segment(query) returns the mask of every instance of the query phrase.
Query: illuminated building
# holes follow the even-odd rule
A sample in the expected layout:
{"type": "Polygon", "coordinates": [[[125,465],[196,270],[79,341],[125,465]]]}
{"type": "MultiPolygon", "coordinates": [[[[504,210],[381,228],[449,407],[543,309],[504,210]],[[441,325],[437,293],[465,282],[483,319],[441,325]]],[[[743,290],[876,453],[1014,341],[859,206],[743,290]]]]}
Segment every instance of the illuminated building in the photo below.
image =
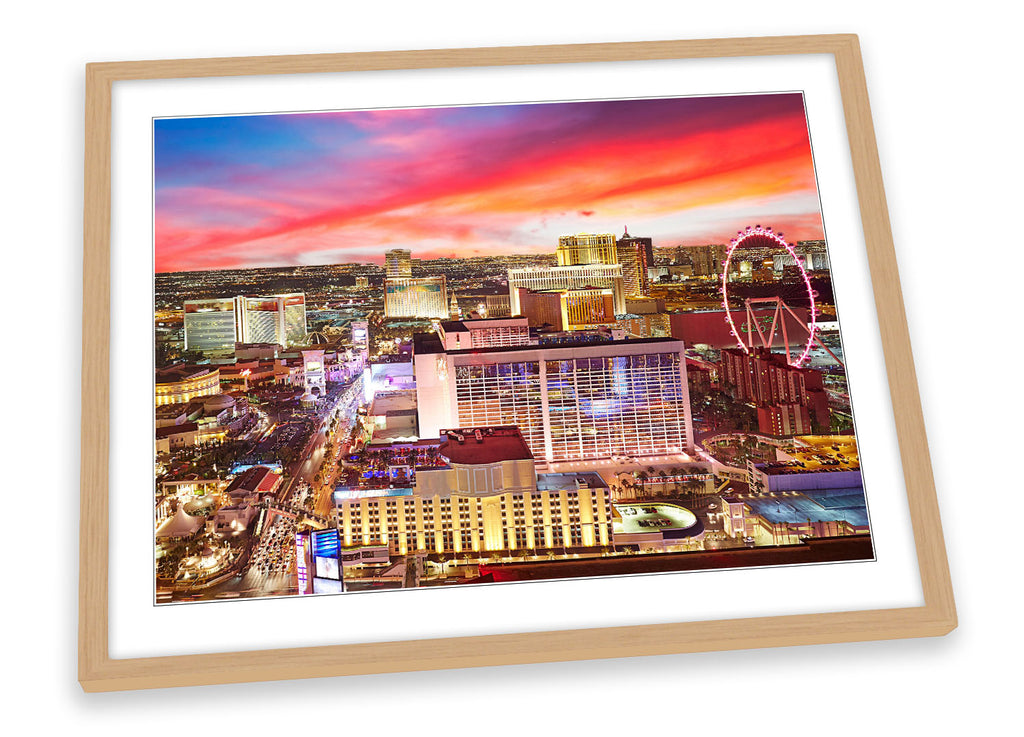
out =
{"type": "Polygon", "coordinates": [[[282,472],[279,466],[250,466],[236,476],[222,493],[231,498],[232,503],[250,503],[254,504],[266,498],[274,496],[282,482],[282,472]]]}
{"type": "Polygon", "coordinates": [[[721,275],[726,255],[727,247],[723,244],[715,244],[692,247],[685,249],[691,260],[693,267],[693,275],[698,276],[717,276],[721,275]]]}
{"type": "Polygon", "coordinates": [[[297,345],[305,343],[307,338],[306,325],[305,302],[304,293],[291,293],[259,297],[245,297],[245,315],[239,341],[246,343],[276,343],[282,345],[297,345]]]}
{"type": "Polygon", "coordinates": [[[862,485],[857,442],[853,435],[806,435],[793,438],[793,445],[784,449],[776,448],[777,461],[761,462],[748,461],[746,480],[751,491],[762,493],[856,488],[862,485]]]}
{"type": "Polygon", "coordinates": [[[355,287],[359,289],[365,289],[369,287],[369,278],[364,276],[357,276],[355,279],[355,287]]]}
{"type": "Polygon", "coordinates": [[[764,435],[776,437],[789,437],[811,433],[814,429],[811,422],[811,417],[807,408],[799,404],[792,403],[758,407],[758,432],[764,435]]]}
{"type": "Polygon", "coordinates": [[[233,351],[235,343],[241,341],[241,327],[245,319],[245,297],[192,300],[185,300],[184,305],[184,350],[199,351],[205,353],[233,351]]]}
{"type": "MultiPolygon", "coordinates": [[[[805,270],[825,270],[829,269],[829,261],[827,253],[810,251],[806,252],[801,252],[797,247],[797,255],[803,259],[805,270]]],[[[786,266],[796,266],[796,259],[792,256],[788,254],[773,254],[772,258],[774,271],[782,272],[786,266]]]]}
{"type": "Polygon", "coordinates": [[[270,343],[282,345],[297,345],[306,342],[306,319],[304,294],[300,292],[262,296],[241,296],[229,298],[186,300],[184,304],[184,349],[212,353],[233,351],[235,343],[270,343]]]}
{"type": "Polygon", "coordinates": [[[543,291],[535,291],[519,287],[517,296],[521,314],[527,321],[530,326],[537,327],[549,326],[553,329],[561,331],[563,328],[561,308],[561,291],[557,290],[543,291]]]}
{"type": "Polygon", "coordinates": [[[515,318],[493,318],[442,322],[437,326],[438,334],[446,350],[461,350],[473,348],[530,345],[530,334],[526,317],[515,318]]]}
{"type": "Polygon", "coordinates": [[[819,489],[784,492],[775,495],[729,494],[722,496],[723,530],[732,537],[752,537],[761,545],[801,544],[803,537],[822,538],[839,537],[869,533],[868,518],[863,488],[858,484],[849,488],[819,489]]]}
{"type": "Polygon", "coordinates": [[[565,290],[559,294],[559,302],[562,330],[572,331],[577,330],[584,330],[603,325],[615,325],[614,297],[613,290],[608,288],[588,288],[582,289],[565,290]]]}
{"type": "Polygon", "coordinates": [[[502,294],[498,295],[486,295],[484,301],[486,312],[488,317],[507,317],[511,315],[510,308],[510,298],[508,294],[502,294]]]}
{"type": "Polygon", "coordinates": [[[525,289],[537,292],[595,287],[612,289],[614,314],[625,314],[625,292],[621,265],[591,264],[590,265],[546,267],[513,268],[508,270],[508,278],[511,315],[524,315],[519,296],[519,289],[525,289]]]}
{"type": "Polygon", "coordinates": [[[175,366],[157,370],[155,388],[155,406],[187,402],[196,397],[207,396],[220,393],[220,372],[217,367],[203,366],[175,366]]]}
{"type": "Polygon", "coordinates": [[[669,315],[662,313],[649,314],[645,313],[638,314],[630,313],[619,316],[615,324],[631,337],[643,338],[652,337],[669,337],[671,333],[669,315]]]}
{"type": "Polygon", "coordinates": [[[536,458],[553,461],[607,458],[616,453],[635,455],[665,455],[693,450],[692,423],[682,342],[668,339],[645,339],[619,342],[585,343],[446,351],[440,340],[433,334],[417,334],[413,345],[420,437],[436,437],[445,427],[517,426],[536,458]]]}
{"type": "Polygon", "coordinates": [[[369,325],[367,321],[354,321],[350,323],[351,333],[351,341],[353,349],[360,351],[368,349],[369,345],[369,325]]]}
{"type": "Polygon", "coordinates": [[[446,287],[446,280],[444,276],[434,276],[415,278],[386,278],[384,283],[385,291],[385,317],[392,318],[448,319],[449,315],[449,302],[446,287]]]}
{"type": "Polygon", "coordinates": [[[385,273],[387,278],[408,278],[412,276],[411,259],[411,251],[404,249],[396,249],[385,252],[385,273]]]}
{"type": "Polygon", "coordinates": [[[517,294],[522,317],[530,326],[555,331],[570,331],[589,330],[597,327],[614,325],[616,321],[614,306],[614,291],[609,288],[556,289],[541,291],[535,291],[519,288],[517,294]]]}
{"type": "Polygon", "coordinates": [[[655,258],[652,238],[648,237],[635,237],[628,234],[628,226],[624,228],[624,233],[617,241],[617,246],[621,248],[626,247],[634,248],[641,251],[645,262],[648,268],[655,266],[655,258]]]}
{"type": "Polygon", "coordinates": [[[190,422],[177,425],[169,425],[155,429],[155,451],[158,455],[191,446],[222,442],[227,435],[228,429],[222,426],[190,422]]]}
{"type": "Polygon", "coordinates": [[[541,549],[577,549],[611,545],[612,514],[608,488],[596,473],[536,475],[532,453],[515,426],[448,430],[438,452],[448,462],[447,466],[416,470],[416,487],[374,496],[337,491],[338,529],[344,545],[388,545],[394,553],[403,555],[419,551],[445,554],[485,554],[492,551],[523,551],[541,549]]]}
{"type": "MultiPolygon", "coordinates": [[[[828,399],[824,387],[822,374],[817,370],[792,366],[788,364],[784,355],[770,352],[765,349],[757,349],[749,353],[736,348],[722,350],[720,378],[722,390],[738,400],[751,402],[760,407],[780,407],[784,405],[796,404],[809,409],[810,419],[826,429],[830,426],[828,399]]],[[[791,427],[798,424],[798,417],[790,415],[785,423],[781,415],[785,410],[780,409],[776,418],[769,413],[764,414],[762,431],[767,432],[767,428],[782,427],[788,421],[791,427]]]]}
{"type": "Polygon", "coordinates": [[[305,390],[301,400],[304,405],[315,404],[317,398],[325,396],[326,392],[325,379],[324,350],[313,349],[302,351],[303,365],[303,371],[305,390]]]}
{"type": "Polygon", "coordinates": [[[653,265],[653,255],[652,238],[634,238],[629,235],[627,230],[617,242],[616,248],[617,260],[622,266],[625,294],[630,297],[642,297],[650,294],[650,284],[648,268],[653,265]]]}
{"type": "Polygon", "coordinates": [[[613,265],[618,263],[616,249],[616,240],[614,234],[579,234],[560,237],[556,252],[557,266],[566,266],[600,264],[613,265]]]}

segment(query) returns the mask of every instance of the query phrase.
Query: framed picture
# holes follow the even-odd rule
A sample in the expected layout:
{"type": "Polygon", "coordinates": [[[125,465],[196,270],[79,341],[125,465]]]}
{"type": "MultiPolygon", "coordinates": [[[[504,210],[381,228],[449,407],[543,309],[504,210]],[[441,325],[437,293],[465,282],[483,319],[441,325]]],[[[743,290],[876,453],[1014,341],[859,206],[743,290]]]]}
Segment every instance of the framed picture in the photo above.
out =
{"type": "Polygon", "coordinates": [[[955,611],[856,36],[820,36],[89,64],[87,74],[79,678],[84,690],[98,691],[939,635],[955,627],[955,611]]]}

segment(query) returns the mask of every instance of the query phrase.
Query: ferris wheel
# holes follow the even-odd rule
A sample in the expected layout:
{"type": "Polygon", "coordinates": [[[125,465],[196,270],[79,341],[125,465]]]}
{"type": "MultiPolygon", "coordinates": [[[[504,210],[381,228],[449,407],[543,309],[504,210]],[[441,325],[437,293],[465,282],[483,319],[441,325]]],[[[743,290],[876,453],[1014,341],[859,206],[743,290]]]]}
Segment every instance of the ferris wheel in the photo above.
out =
{"type": "Polygon", "coordinates": [[[726,252],[721,281],[723,307],[730,330],[739,347],[747,354],[758,348],[784,347],[788,364],[797,368],[805,364],[815,342],[826,349],[835,359],[840,360],[818,338],[816,294],[802,259],[780,233],[773,232],[772,228],[756,225],[737,232],[726,252]],[[745,254],[764,259],[764,254],[783,251],[792,258],[797,270],[796,278],[789,280],[770,279],[763,290],[768,293],[742,298],[730,293],[730,277],[745,254]],[[806,311],[806,316],[798,315],[797,310],[806,311]]]}

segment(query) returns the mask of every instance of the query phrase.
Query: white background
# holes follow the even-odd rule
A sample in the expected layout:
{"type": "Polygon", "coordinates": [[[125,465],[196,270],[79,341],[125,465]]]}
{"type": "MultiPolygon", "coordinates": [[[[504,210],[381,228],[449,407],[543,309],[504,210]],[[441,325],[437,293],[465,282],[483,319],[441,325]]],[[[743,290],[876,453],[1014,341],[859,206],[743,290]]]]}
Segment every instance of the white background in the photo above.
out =
{"type": "Polygon", "coordinates": [[[843,734],[1015,729],[1021,648],[1018,541],[1014,539],[1020,451],[1019,347],[1005,343],[1015,332],[1019,237],[1011,233],[1019,206],[1021,159],[1015,25],[1003,15],[1004,4],[975,3],[954,13],[922,12],[890,2],[831,6],[819,2],[699,4],[656,2],[554,4],[549,1],[502,5],[475,2],[389,3],[377,10],[346,4],[179,2],[168,6],[97,2],[58,8],[20,4],[5,14],[2,173],[3,240],[11,338],[4,367],[6,448],[4,557],[7,572],[3,689],[6,715],[16,730],[73,729],[79,734],[166,733],[225,725],[269,734],[292,728],[306,718],[341,729],[393,734],[437,723],[447,731],[551,734],[566,728],[603,734],[619,729],[687,731],[800,729],[843,734]],[[617,660],[86,696],[75,683],[82,170],[83,66],[87,61],[837,32],[859,32],[962,627],[946,638],[617,660]],[[999,506],[1008,516],[990,524],[987,515],[999,506]]]}

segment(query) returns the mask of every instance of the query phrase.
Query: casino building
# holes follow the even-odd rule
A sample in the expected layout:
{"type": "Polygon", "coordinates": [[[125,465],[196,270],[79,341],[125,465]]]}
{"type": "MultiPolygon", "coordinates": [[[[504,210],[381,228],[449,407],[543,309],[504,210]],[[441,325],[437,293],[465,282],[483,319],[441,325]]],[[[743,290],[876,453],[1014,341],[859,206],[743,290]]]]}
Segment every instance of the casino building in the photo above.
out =
{"type": "Polygon", "coordinates": [[[233,351],[236,343],[270,343],[284,346],[303,344],[306,340],[306,316],[304,292],[261,296],[241,296],[225,298],[186,300],[184,304],[184,349],[210,353],[225,353],[233,351]]]}
{"type": "Polygon", "coordinates": [[[613,234],[577,234],[575,235],[561,236],[556,251],[556,259],[559,266],[598,264],[605,264],[612,265],[617,264],[616,239],[613,234]]]}
{"type": "Polygon", "coordinates": [[[384,309],[386,318],[448,319],[450,313],[449,299],[446,287],[446,280],[444,276],[434,276],[414,278],[396,277],[388,277],[384,281],[385,295],[384,309]]]}
{"type": "Polygon", "coordinates": [[[607,458],[613,454],[662,455],[693,451],[692,421],[682,341],[654,338],[623,341],[447,350],[435,334],[416,334],[413,353],[420,437],[438,437],[444,428],[516,425],[535,458],[548,462],[607,458]]]}
{"type": "Polygon", "coordinates": [[[180,365],[157,370],[155,385],[155,406],[167,405],[188,402],[197,397],[210,396],[220,393],[220,368],[210,366],[180,365]]]}
{"type": "Polygon", "coordinates": [[[516,426],[450,429],[443,433],[439,451],[447,465],[416,469],[415,488],[382,491],[380,496],[336,492],[339,536],[344,546],[388,545],[393,554],[429,553],[486,557],[491,551],[580,550],[612,545],[612,511],[608,488],[596,473],[536,475],[533,455],[516,426]]]}
{"type": "Polygon", "coordinates": [[[612,290],[612,306],[615,314],[622,314],[626,313],[625,300],[625,290],[622,266],[616,263],[605,264],[569,265],[545,268],[541,267],[514,268],[508,270],[508,281],[510,300],[510,311],[513,316],[524,314],[520,298],[520,289],[538,292],[557,290],[576,290],[590,288],[607,288],[612,290]]]}

